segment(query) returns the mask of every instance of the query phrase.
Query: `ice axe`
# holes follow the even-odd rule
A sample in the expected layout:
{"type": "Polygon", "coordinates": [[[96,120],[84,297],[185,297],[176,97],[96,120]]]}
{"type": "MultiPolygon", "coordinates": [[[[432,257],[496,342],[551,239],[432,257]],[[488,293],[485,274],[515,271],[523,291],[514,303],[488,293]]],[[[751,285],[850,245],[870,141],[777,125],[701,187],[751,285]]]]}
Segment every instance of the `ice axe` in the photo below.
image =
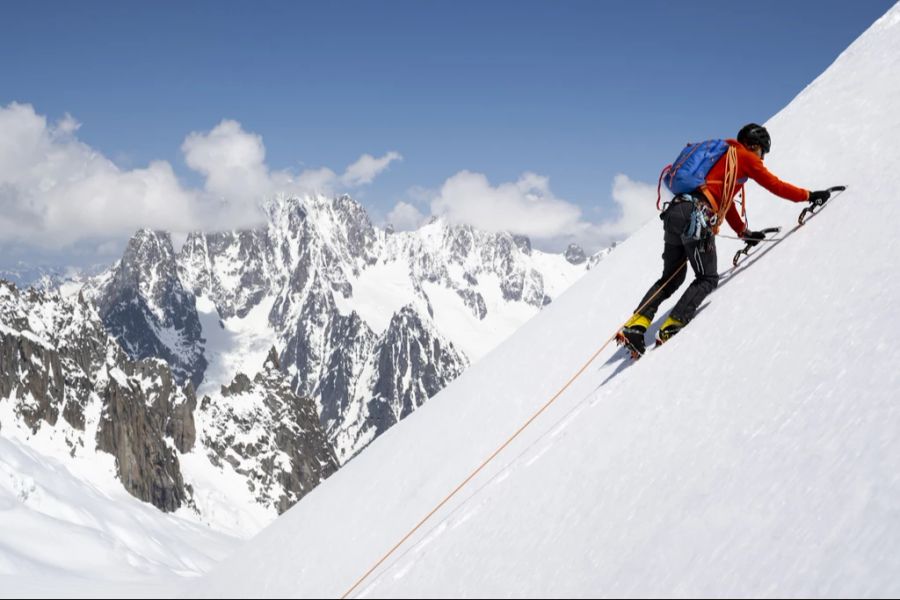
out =
{"type": "MultiPolygon", "coordinates": [[[[757,243],[762,242],[771,241],[773,240],[762,239],[758,240],[754,240],[746,242],[744,247],[735,253],[733,260],[733,266],[737,266],[742,255],[745,256],[749,255],[749,250],[754,247],[757,243]]],[[[760,230],[761,233],[765,235],[776,234],[781,231],[781,227],[771,227],[760,230]]]]}
{"type": "MultiPolygon", "coordinates": [[[[798,223],[801,227],[805,223],[806,219],[818,213],[826,204],[828,200],[818,203],[811,203],[810,205],[803,209],[798,219],[798,223]]],[[[836,195],[846,190],[847,186],[834,186],[826,190],[830,193],[836,195]]]]}

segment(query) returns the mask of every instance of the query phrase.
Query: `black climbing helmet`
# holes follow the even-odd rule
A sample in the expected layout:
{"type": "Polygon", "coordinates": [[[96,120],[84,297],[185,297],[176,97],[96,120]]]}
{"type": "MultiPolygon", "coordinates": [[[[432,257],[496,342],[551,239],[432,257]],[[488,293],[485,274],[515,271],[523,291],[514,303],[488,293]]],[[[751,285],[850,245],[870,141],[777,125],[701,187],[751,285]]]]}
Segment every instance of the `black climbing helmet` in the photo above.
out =
{"type": "Polygon", "coordinates": [[[771,149],[771,138],[765,127],[754,123],[750,123],[742,128],[738,134],[737,138],[740,143],[747,147],[757,145],[761,147],[764,154],[768,154],[771,149]]]}

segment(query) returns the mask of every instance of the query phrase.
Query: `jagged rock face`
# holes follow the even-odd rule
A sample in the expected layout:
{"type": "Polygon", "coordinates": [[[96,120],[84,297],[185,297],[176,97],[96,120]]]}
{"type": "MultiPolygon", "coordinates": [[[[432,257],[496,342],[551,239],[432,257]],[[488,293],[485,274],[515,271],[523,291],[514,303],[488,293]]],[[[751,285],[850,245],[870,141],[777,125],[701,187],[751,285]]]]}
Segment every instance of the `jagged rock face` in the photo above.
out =
{"type": "Polygon", "coordinates": [[[532,247],[530,239],[527,236],[515,235],[514,234],[513,239],[520,252],[521,252],[525,255],[530,256],[532,253],[532,247]]]}
{"type": "MultiPolygon", "coordinates": [[[[287,341],[282,354],[282,362],[292,376],[292,387],[299,395],[317,398],[320,421],[332,441],[336,432],[344,428],[348,415],[356,413],[355,408],[370,396],[370,387],[360,380],[364,371],[370,367],[377,336],[355,313],[345,316],[339,314],[332,297],[320,282],[312,281],[312,289],[305,298],[290,293],[283,303],[303,302],[298,312],[289,319],[295,325],[286,330],[284,337],[287,341]]],[[[360,448],[345,449],[336,443],[335,448],[342,462],[360,448]]]]}
{"type": "Polygon", "coordinates": [[[205,295],[213,300],[222,318],[237,316],[242,318],[267,295],[275,283],[270,277],[278,270],[272,267],[274,256],[271,241],[266,230],[246,230],[235,232],[225,232],[205,234],[197,233],[190,234],[178,257],[178,271],[181,278],[195,295],[205,295]]]}
{"type": "Polygon", "coordinates": [[[66,302],[53,294],[32,290],[21,292],[11,283],[0,281],[0,400],[13,397],[17,400],[16,411],[33,432],[38,430],[42,421],[53,427],[60,415],[74,429],[84,431],[84,407],[94,387],[93,376],[105,361],[108,338],[91,305],[81,296],[66,302]]]}
{"type": "Polygon", "coordinates": [[[601,250],[594,254],[588,259],[586,267],[589,270],[594,267],[605,258],[607,257],[612,250],[617,246],[615,242],[611,247],[601,250]]]}
{"type": "Polygon", "coordinates": [[[339,422],[343,420],[356,393],[357,382],[360,375],[361,365],[365,365],[375,343],[376,336],[355,312],[347,317],[337,315],[327,333],[327,341],[330,351],[325,362],[324,377],[320,379],[314,391],[321,400],[321,421],[326,424],[339,422]]]}
{"type": "Polygon", "coordinates": [[[373,386],[374,396],[368,403],[369,421],[377,436],[406,416],[443,388],[468,366],[465,360],[450,343],[443,339],[427,326],[412,307],[406,307],[395,315],[387,331],[378,341],[374,350],[376,368],[373,386]]]}
{"type": "Polygon", "coordinates": [[[252,380],[241,372],[214,397],[203,397],[200,418],[203,422],[202,442],[214,464],[228,463],[236,472],[246,477],[248,485],[259,503],[276,509],[280,515],[337,469],[338,462],[321,427],[314,401],[294,394],[280,368],[277,352],[273,348],[262,370],[252,380]]]}
{"type": "Polygon", "coordinates": [[[576,265],[583,264],[587,259],[583,249],[578,244],[570,244],[565,253],[565,257],[568,262],[576,265]]]}
{"type": "Polygon", "coordinates": [[[169,417],[165,421],[165,435],[172,439],[177,450],[183,454],[191,451],[195,445],[197,436],[194,415],[197,405],[197,399],[192,386],[188,384],[184,389],[185,400],[170,405],[169,417]]]}
{"type": "Polygon", "coordinates": [[[460,289],[456,292],[463,300],[469,309],[479,320],[483,320],[487,315],[487,307],[484,299],[481,293],[468,289],[460,289]]]}
{"type": "Polygon", "coordinates": [[[191,391],[178,388],[169,367],[160,360],[131,361],[104,329],[96,310],[84,297],[70,298],[32,290],[21,292],[9,283],[0,282],[0,403],[12,403],[3,413],[13,417],[0,426],[12,430],[22,424],[32,435],[45,428],[65,443],[67,454],[88,456],[98,450],[114,455],[118,477],[129,492],[163,510],[176,510],[186,501],[186,493],[175,451],[169,447],[170,442],[180,453],[190,450],[195,438],[193,410],[197,403],[191,391]]]}
{"type": "Polygon", "coordinates": [[[442,389],[468,366],[466,358],[448,341],[423,319],[413,307],[407,306],[395,315],[386,331],[376,340],[370,355],[370,362],[363,371],[369,375],[363,379],[362,393],[356,392],[342,418],[329,422],[331,426],[329,432],[335,444],[340,459],[344,462],[360,451],[365,445],[409,414],[442,389]]]}
{"type": "MultiPolygon", "coordinates": [[[[182,397],[176,400],[176,390],[170,370],[162,361],[147,360],[136,364],[128,362],[124,365],[131,373],[120,370],[113,373],[103,393],[104,408],[97,433],[98,448],[115,456],[120,478],[126,490],[136,497],[152,504],[165,511],[174,511],[184,503],[187,496],[177,454],[166,442],[166,431],[174,431],[175,406],[190,403],[182,397]]],[[[179,412],[179,418],[184,419],[185,410],[179,412]]],[[[183,435],[179,445],[185,446],[183,435]]]]}
{"type": "Polygon", "coordinates": [[[133,236],[119,264],[86,284],[78,299],[22,292],[0,283],[0,426],[27,435],[57,432],[64,454],[77,458],[99,452],[115,456],[114,471],[130,493],[163,509],[218,510],[191,487],[210,485],[212,497],[232,488],[235,474],[247,481],[249,510],[282,512],[388,428],[412,412],[461,373],[471,362],[439,315],[455,310],[473,324],[504,317],[505,303],[538,311],[575,271],[571,263],[534,250],[526,237],[488,233],[435,221],[415,232],[390,233],[373,226],[363,208],[348,197],[277,198],[266,205],[269,225],[254,230],[190,235],[176,258],[169,234],[144,230],[133,236]],[[244,357],[274,344],[263,371],[252,378],[234,371],[221,352],[232,339],[247,334],[244,323],[252,323],[251,343],[233,356],[244,357]],[[193,388],[203,377],[212,356],[223,389],[211,392],[198,404],[193,388]],[[395,278],[385,283],[403,292],[379,289],[384,272],[395,278]],[[379,306],[385,296],[390,299],[389,310],[379,306]],[[239,323],[238,329],[226,331],[226,323],[239,323]],[[210,319],[210,303],[219,315],[210,319]]]}
{"type": "MultiPolygon", "coordinates": [[[[0,394],[7,396],[14,388],[16,397],[20,402],[18,409],[22,418],[35,433],[39,429],[42,420],[52,426],[56,424],[64,399],[65,386],[58,353],[32,340],[22,337],[4,336],[1,350],[5,365],[11,367],[4,376],[5,381],[0,384],[0,394]]],[[[70,411],[75,425],[79,422],[77,411],[70,411]]]]}
{"type": "MultiPolygon", "coordinates": [[[[541,270],[548,267],[547,255],[534,250],[528,237],[478,231],[468,226],[452,226],[438,219],[415,232],[389,233],[373,226],[363,207],[348,197],[311,196],[302,198],[275,198],[264,205],[270,220],[266,226],[246,231],[191,234],[171,269],[170,245],[165,235],[142,232],[135,238],[117,270],[107,275],[103,289],[131,291],[103,295],[102,313],[128,351],[173,360],[176,374],[190,373],[189,379],[197,385],[204,351],[203,340],[190,325],[195,314],[174,283],[160,293],[120,282],[140,280],[171,283],[173,271],[192,296],[212,302],[220,319],[243,319],[265,302],[272,343],[279,347],[282,370],[289,378],[295,394],[314,399],[323,425],[342,460],[354,454],[385,427],[373,423],[397,422],[405,408],[389,418],[378,397],[407,398],[409,408],[421,405],[423,390],[432,395],[455,376],[470,362],[449,331],[438,330],[434,294],[446,289],[475,321],[487,321],[506,305],[526,306],[535,311],[551,302],[551,290],[541,270]],[[414,377],[396,381],[389,393],[385,386],[400,355],[389,354],[379,344],[394,324],[389,312],[379,323],[355,308],[359,293],[354,288],[370,269],[388,268],[408,274],[409,295],[392,306],[393,317],[432,340],[440,338],[443,360],[432,363],[433,372],[417,361],[433,357],[434,351],[407,355],[414,377]],[[178,353],[157,343],[158,322],[175,322],[175,315],[191,315],[181,322],[178,353]],[[372,400],[372,411],[383,415],[370,422],[360,416],[372,400]],[[141,265],[142,258],[165,268],[141,265]],[[133,272],[143,273],[140,277],[125,276],[133,272]]],[[[553,276],[575,267],[561,258],[553,276]]],[[[439,308],[449,301],[442,295],[439,308]]]]}
{"type": "Polygon", "coordinates": [[[196,308],[194,295],[184,289],[178,275],[175,255],[169,234],[142,229],[131,239],[121,260],[99,290],[96,300],[102,320],[107,329],[134,361],[153,356],[165,360],[171,367],[179,383],[190,381],[195,387],[201,383],[207,365],[200,323],[196,308]]]}
{"type": "Polygon", "coordinates": [[[34,432],[38,431],[41,421],[55,426],[64,400],[64,384],[58,353],[27,337],[10,335],[0,332],[0,362],[2,369],[0,376],[0,397],[8,397],[12,395],[19,401],[18,412],[21,417],[34,432]]]}
{"type": "MultiPolygon", "coordinates": [[[[544,300],[547,296],[542,274],[533,266],[531,242],[526,236],[516,236],[506,233],[490,233],[478,231],[470,226],[450,226],[440,221],[435,221],[417,232],[395,235],[395,248],[388,247],[389,254],[398,253],[405,254],[411,266],[411,270],[417,280],[439,283],[453,290],[464,299],[480,296],[478,281],[482,275],[490,275],[499,278],[500,290],[504,299],[510,302],[522,302],[539,308],[545,304],[544,300]],[[436,253],[434,246],[442,250],[436,253]]],[[[466,302],[475,315],[483,314],[482,303],[475,300],[466,302]]]]}
{"type": "Polygon", "coordinates": [[[35,291],[23,292],[0,280],[0,428],[28,436],[39,432],[64,444],[65,454],[91,461],[98,452],[114,456],[115,475],[129,493],[167,512],[194,505],[192,487],[186,484],[181,457],[189,453],[209,460],[206,477],[215,477],[215,466],[225,465],[243,477],[261,505],[282,513],[338,468],[338,461],[321,426],[314,401],[294,394],[288,377],[281,372],[278,354],[273,347],[262,371],[252,380],[240,373],[218,394],[205,398],[201,409],[190,382],[182,389],[168,365],[161,358],[132,361],[106,332],[95,307],[82,296],[68,298],[35,291]]]}
{"type": "MultiPolygon", "coordinates": [[[[347,280],[375,262],[384,240],[379,238],[359,205],[343,196],[329,204],[323,200],[305,206],[295,222],[297,229],[286,233],[283,227],[276,228],[292,250],[292,270],[283,278],[286,282],[272,308],[270,319],[283,341],[281,360],[297,394],[317,399],[320,419],[343,463],[389,426],[386,419],[361,420],[374,396],[375,379],[386,380],[397,367],[380,349],[378,335],[354,312],[342,315],[334,298],[352,298],[352,287],[347,280]],[[318,211],[315,220],[310,217],[310,210],[318,211]],[[323,234],[317,227],[325,227],[328,234],[323,234]]],[[[432,366],[432,380],[425,384],[417,379],[430,372],[424,363],[432,357],[428,351],[408,357],[415,371],[412,379],[402,381],[403,390],[396,392],[407,397],[410,410],[400,410],[393,423],[424,401],[423,390],[432,395],[461,372],[468,361],[446,340],[418,319],[412,335],[423,334],[422,344],[439,337],[441,347],[447,349],[432,366]]],[[[270,240],[279,235],[270,229],[270,240]]],[[[379,407],[380,399],[371,408],[379,407]]]]}
{"type": "Polygon", "coordinates": [[[377,259],[375,249],[378,237],[366,211],[361,205],[353,200],[348,195],[343,195],[334,200],[331,205],[336,216],[335,221],[343,223],[344,227],[340,228],[339,233],[343,239],[339,246],[345,248],[348,256],[368,264],[374,263],[377,259]]]}

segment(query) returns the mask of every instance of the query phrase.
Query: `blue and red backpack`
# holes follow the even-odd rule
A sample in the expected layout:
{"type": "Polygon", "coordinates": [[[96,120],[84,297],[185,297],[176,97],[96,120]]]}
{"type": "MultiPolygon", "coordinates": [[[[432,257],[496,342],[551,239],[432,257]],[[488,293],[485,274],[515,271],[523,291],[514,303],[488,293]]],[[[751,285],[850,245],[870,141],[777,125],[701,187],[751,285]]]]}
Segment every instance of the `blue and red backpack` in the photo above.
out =
{"type": "Polygon", "coordinates": [[[715,139],[686,145],[673,163],[665,167],[661,173],[658,188],[657,208],[660,209],[661,189],[661,183],[665,182],[668,189],[675,195],[689,193],[701,187],[704,183],[709,172],[716,163],[726,152],[729,146],[725,140],[719,139],[715,139]]]}

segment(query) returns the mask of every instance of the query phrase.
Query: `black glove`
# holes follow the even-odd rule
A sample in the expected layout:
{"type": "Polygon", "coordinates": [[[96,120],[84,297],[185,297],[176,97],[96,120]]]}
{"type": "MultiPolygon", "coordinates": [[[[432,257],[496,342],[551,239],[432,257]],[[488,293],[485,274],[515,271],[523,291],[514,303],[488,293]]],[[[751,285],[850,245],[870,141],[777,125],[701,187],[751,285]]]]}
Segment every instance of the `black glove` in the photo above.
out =
{"type": "Polygon", "coordinates": [[[746,243],[749,247],[753,247],[757,245],[759,241],[765,239],[765,234],[761,232],[745,229],[740,236],[746,243]]]}
{"type": "Polygon", "coordinates": [[[831,197],[831,192],[828,190],[823,190],[821,191],[810,191],[808,199],[812,206],[820,207],[826,203],[831,197]]]}

